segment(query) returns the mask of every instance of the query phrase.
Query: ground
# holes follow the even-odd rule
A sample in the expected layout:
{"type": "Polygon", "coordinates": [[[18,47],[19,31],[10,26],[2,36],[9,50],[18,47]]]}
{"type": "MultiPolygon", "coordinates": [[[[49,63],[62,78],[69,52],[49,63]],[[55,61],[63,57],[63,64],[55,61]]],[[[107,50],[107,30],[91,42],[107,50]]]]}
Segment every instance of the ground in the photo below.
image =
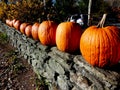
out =
{"type": "Polygon", "coordinates": [[[26,60],[21,56],[19,54],[15,48],[10,45],[7,41],[6,35],[1,33],[0,31],[0,90],[47,90],[47,86],[46,88],[43,84],[42,86],[41,83],[39,79],[38,79],[36,74],[34,72],[31,65],[28,64],[27,60],[26,60]]]}

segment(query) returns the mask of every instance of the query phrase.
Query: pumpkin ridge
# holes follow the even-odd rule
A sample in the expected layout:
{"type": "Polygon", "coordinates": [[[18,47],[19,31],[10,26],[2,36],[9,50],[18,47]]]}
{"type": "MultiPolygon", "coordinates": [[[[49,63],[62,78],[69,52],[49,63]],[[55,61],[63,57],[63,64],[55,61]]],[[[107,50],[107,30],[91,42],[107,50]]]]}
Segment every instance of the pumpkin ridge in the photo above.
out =
{"type": "MultiPolygon", "coordinates": [[[[101,51],[102,44],[101,46],[102,42],[101,39],[102,41],[102,36],[101,32],[102,34],[101,30],[99,30],[99,34],[100,42],[100,49],[99,60],[99,64],[98,65],[100,68],[101,64],[100,66],[101,62],[100,64],[101,60],[101,53],[102,49],[101,51]]],[[[100,27],[99,29],[101,29],[100,27]]]]}
{"type": "Polygon", "coordinates": [[[95,49],[97,53],[98,51],[98,55],[97,58],[98,56],[96,66],[99,65],[100,58],[99,60],[100,52],[100,50],[99,52],[100,48],[100,41],[99,34],[97,30],[97,29],[96,27],[97,34],[96,32],[96,36],[97,46],[96,44],[97,48],[97,50],[95,49]]]}
{"type": "MultiPolygon", "coordinates": [[[[91,46],[92,42],[91,44],[92,37],[91,36],[89,42],[90,40],[90,62],[93,66],[92,61],[92,60],[91,57],[92,59],[91,53],[92,55],[91,48],[92,44],[91,46]]],[[[92,30],[90,30],[90,37],[92,34],[92,30]]]]}
{"type": "Polygon", "coordinates": [[[94,53],[94,47],[93,47],[93,42],[92,42],[92,39],[94,39],[95,34],[93,34],[94,33],[94,29],[92,29],[90,30],[90,36],[92,36],[89,41],[90,41],[90,63],[95,66],[95,63],[93,61],[95,61],[95,60],[93,60],[95,58],[91,56],[93,55],[93,52],[95,55],[96,53],[94,53]],[[93,36],[92,35],[93,35],[93,36]],[[92,47],[92,48],[91,48],[92,47]]]}
{"type": "Polygon", "coordinates": [[[82,34],[81,41],[82,42],[82,45],[80,45],[82,51],[83,50],[83,51],[86,55],[83,54],[83,56],[85,56],[85,58],[87,61],[90,62],[90,57],[89,57],[90,55],[89,55],[90,53],[87,53],[91,51],[89,49],[90,49],[89,43],[90,44],[90,38],[87,38],[87,36],[90,36],[91,27],[86,30],[86,31],[82,34]],[[86,38],[88,40],[87,42],[84,42],[84,39],[85,39],[85,41],[86,41],[86,38]],[[84,48],[85,50],[83,50],[84,48]],[[87,30],[88,30],[88,31],[87,30]],[[87,32],[86,31],[87,31],[87,32]],[[85,35],[84,35],[85,34],[85,35]],[[85,47],[86,46],[86,47],[85,47]],[[86,48],[87,48],[87,49],[86,48]]]}
{"type": "MultiPolygon", "coordinates": [[[[115,41],[114,37],[117,37],[113,34],[115,33],[111,30],[109,30],[105,28],[105,30],[107,34],[109,37],[108,37],[110,41],[109,46],[110,44],[110,50],[111,48],[110,53],[110,62],[109,60],[110,64],[111,64],[112,64],[114,59],[115,59],[116,55],[115,52],[117,51],[113,48],[117,48],[113,46],[116,46],[115,43],[112,43],[115,41]]],[[[110,66],[111,66],[112,65],[110,65],[110,66]]]]}
{"type": "Polygon", "coordinates": [[[110,61],[109,56],[107,57],[108,54],[106,53],[109,52],[109,48],[106,46],[109,46],[109,44],[106,37],[106,33],[104,29],[105,28],[101,28],[101,40],[103,40],[99,43],[101,44],[100,47],[100,55],[101,53],[100,58],[99,67],[103,67],[109,65],[110,61]]]}
{"type": "Polygon", "coordinates": [[[106,35],[106,40],[104,41],[108,41],[106,44],[108,48],[109,51],[107,53],[108,56],[105,56],[110,58],[108,59],[107,57],[108,63],[109,66],[111,62],[112,64],[111,60],[112,50],[112,44],[111,46],[112,42],[111,44],[112,39],[111,41],[110,36],[109,34],[108,36],[109,30],[107,30],[104,28],[103,28],[106,35]]]}
{"type": "Polygon", "coordinates": [[[95,60],[96,58],[95,62],[96,60],[95,65],[95,66],[99,64],[99,58],[96,57],[99,57],[100,53],[99,51],[100,45],[100,43],[98,39],[99,39],[99,35],[97,29],[97,27],[94,32],[95,32],[94,36],[95,34],[95,44],[94,42],[95,48],[95,55],[96,53],[95,60]]]}
{"type": "MultiPolygon", "coordinates": [[[[88,54],[87,58],[88,58],[90,59],[88,59],[91,64],[92,64],[91,61],[91,57],[89,56],[91,56],[91,48],[90,50],[91,44],[91,37],[92,39],[91,34],[91,30],[89,30],[89,34],[90,38],[88,38],[88,44],[89,44],[88,48],[88,52],[89,52],[88,54]]],[[[87,50],[86,51],[87,53],[87,50]]]]}
{"type": "Polygon", "coordinates": [[[116,53],[117,49],[115,46],[116,46],[118,42],[119,41],[114,38],[117,38],[117,34],[114,32],[112,31],[114,30],[108,29],[111,31],[114,42],[114,47],[112,48],[115,48],[114,55],[114,59],[112,61],[117,59],[116,57],[117,55],[117,51],[116,53]]]}
{"type": "Polygon", "coordinates": [[[99,64],[103,66],[99,66],[102,67],[108,65],[109,65],[110,61],[109,55],[108,55],[110,50],[108,49],[112,47],[109,47],[110,42],[109,44],[108,39],[108,38],[104,28],[101,29],[102,35],[102,37],[103,43],[101,43],[102,45],[102,50],[101,55],[102,53],[102,58],[100,62],[102,62],[99,64]]]}
{"type": "MultiPolygon", "coordinates": [[[[108,28],[106,29],[106,33],[107,31],[109,34],[109,36],[112,36],[110,37],[114,39],[111,39],[111,43],[113,48],[112,49],[112,57],[111,62],[115,62],[114,61],[114,60],[118,61],[117,60],[116,56],[117,58],[117,50],[116,46],[118,42],[116,39],[117,39],[117,37],[116,35],[118,35],[114,32],[112,32],[114,31],[108,28]],[[108,30],[109,29],[109,31],[109,33],[108,30]],[[114,42],[114,43],[113,44],[113,42],[114,42]]],[[[117,47],[118,47],[118,46],[117,45],[117,47]]],[[[112,64],[113,63],[111,63],[111,64],[112,64]]]]}
{"type": "MultiPolygon", "coordinates": [[[[67,41],[68,45],[68,48],[67,48],[69,52],[69,48],[73,47],[72,49],[74,50],[74,45],[72,43],[73,41],[72,40],[73,36],[72,38],[72,33],[73,25],[70,25],[69,30],[67,31],[69,31],[67,36],[70,36],[68,38],[70,39],[68,39],[68,43],[67,41]],[[68,44],[69,41],[70,43],[69,42],[68,44]]],[[[71,49],[71,51],[72,51],[72,50],[71,49]]]]}

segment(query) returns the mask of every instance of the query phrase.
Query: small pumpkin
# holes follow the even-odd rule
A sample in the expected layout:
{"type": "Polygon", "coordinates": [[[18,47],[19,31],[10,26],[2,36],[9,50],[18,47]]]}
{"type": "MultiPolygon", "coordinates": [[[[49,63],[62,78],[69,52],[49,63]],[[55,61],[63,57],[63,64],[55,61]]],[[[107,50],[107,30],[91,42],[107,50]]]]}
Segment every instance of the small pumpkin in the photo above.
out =
{"type": "Polygon", "coordinates": [[[31,33],[33,38],[33,39],[38,40],[38,30],[40,23],[37,23],[37,22],[33,24],[31,33]]]}
{"type": "Polygon", "coordinates": [[[12,20],[13,24],[13,26],[16,21],[16,19],[14,19],[12,20]]]}
{"type": "Polygon", "coordinates": [[[20,20],[16,20],[15,24],[14,22],[13,25],[16,30],[17,30],[21,29],[20,28],[21,23],[20,20]]]}
{"type": "Polygon", "coordinates": [[[10,26],[11,28],[13,25],[13,21],[9,19],[6,19],[6,24],[10,26]]]}
{"type": "Polygon", "coordinates": [[[20,29],[21,33],[25,34],[25,28],[30,24],[28,23],[23,23],[20,25],[20,29]]]}
{"type": "Polygon", "coordinates": [[[80,48],[82,55],[88,63],[89,63],[94,66],[101,67],[101,68],[111,66],[117,64],[120,58],[119,59],[120,55],[120,33],[119,29],[115,26],[107,26],[103,27],[104,22],[106,17],[106,13],[105,15],[104,13],[103,18],[99,24],[97,25],[99,26],[91,26],[86,29],[82,35],[80,41],[80,48]]]}
{"type": "Polygon", "coordinates": [[[72,22],[63,22],[59,24],[57,28],[56,35],[56,44],[58,49],[65,52],[69,52],[72,53],[78,50],[79,50],[79,45],[81,34],[82,34],[82,30],[79,24],[72,22]]]}
{"type": "Polygon", "coordinates": [[[32,25],[28,25],[25,29],[25,32],[26,36],[30,37],[31,35],[32,25]]]}
{"type": "Polygon", "coordinates": [[[40,41],[43,45],[50,45],[51,46],[56,45],[56,39],[55,41],[56,33],[56,29],[58,25],[56,22],[52,21],[43,21],[40,25],[38,29],[38,37],[40,41]]]}
{"type": "Polygon", "coordinates": [[[6,19],[6,24],[9,25],[10,21],[9,19],[6,19]]]}

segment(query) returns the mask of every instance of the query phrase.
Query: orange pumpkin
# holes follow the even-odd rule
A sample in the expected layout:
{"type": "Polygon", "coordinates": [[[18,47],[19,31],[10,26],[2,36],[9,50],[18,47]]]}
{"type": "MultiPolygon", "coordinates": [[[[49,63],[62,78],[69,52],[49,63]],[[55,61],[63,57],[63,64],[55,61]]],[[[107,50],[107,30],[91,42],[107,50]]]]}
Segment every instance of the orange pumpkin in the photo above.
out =
{"type": "Polygon", "coordinates": [[[10,21],[9,19],[6,19],[6,24],[9,25],[10,21]]]}
{"type": "Polygon", "coordinates": [[[80,41],[80,49],[83,56],[87,62],[94,66],[101,67],[101,68],[104,67],[111,66],[117,64],[120,58],[120,32],[118,28],[114,26],[99,27],[95,26],[91,26],[87,28],[82,35],[80,41]]]}
{"type": "Polygon", "coordinates": [[[43,21],[40,25],[38,31],[38,35],[39,39],[43,45],[50,45],[51,46],[56,45],[56,39],[55,41],[56,33],[56,29],[58,25],[59,24],[54,23],[56,22],[50,21],[43,21]]]}
{"type": "Polygon", "coordinates": [[[14,19],[12,20],[13,24],[13,26],[16,21],[16,19],[14,19]]]}
{"type": "Polygon", "coordinates": [[[28,25],[25,29],[25,32],[26,36],[30,37],[31,35],[32,25],[28,25]]]}
{"type": "Polygon", "coordinates": [[[25,34],[25,28],[30,24],[28,23],[23,23],[20,25],[20,29],[21,33],[25,34]]]}
{"type": "Polygon", "coordinates": [[[80,25],[76,24],[78,23],[70,22],[63,22],[59,24],[57,28],[56,35],[56,40],[57,48],[62,51],[68,52],[72,53],[70,52],[76,52],[74,51],[79,50],[79,45],[80,39],[82,32],[80,25]]]}
{"type": "Polygon", "coordinates": [[[31,33],[33,38],[33,39],[38,40],[38,30],[40,23],[37,23],[37,22],[33,24],[31,33]]]}
{"type": "Polygon", "coordinates": [[[13,23],[14,28],[18,30],[20,29],[21,22],[18,20],[17,19],[15,23],[13,23]]]}
{"type": "Polygon", "coordinates": [[[13,21],[10,21],[9,26],[13,27],[11,26],[13,26],[13,21]]]}
{"type": "Polygon", "coordinates": [[[9,19],[6,19],[6,24],[12,27],[13,25],[13,21],[9,19]]]}

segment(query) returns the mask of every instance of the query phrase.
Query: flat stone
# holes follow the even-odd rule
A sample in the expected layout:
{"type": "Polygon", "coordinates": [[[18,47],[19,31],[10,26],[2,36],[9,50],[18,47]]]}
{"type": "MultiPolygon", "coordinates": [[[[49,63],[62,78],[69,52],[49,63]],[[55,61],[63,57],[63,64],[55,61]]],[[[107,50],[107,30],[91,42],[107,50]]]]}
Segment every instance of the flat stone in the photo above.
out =
{"type": "Polygon", "coordinates": [[[47,78],[52,80],[54,77],[55,71],[50,68],[48,64],[45,64],[45,68],[47,76],[46,74],[46,76],[47,78]]]}
{"type": "Polygon", "coordinates": [[[55,71],[59,74],[64,75],[65,73],[64,69],[60,64],[55,61],[51,59],[49,61],[49,65],[51,69],[55,71]]]}
{"type": "Polygon", "coordinates": [[[94,67],[90,65],[84,60],[82,56],[78,55],[80,56],[76,56],[74,59],[75,65],[74,65],[77,71],[79,72],[84,76],[88,78],[91,82],[95,84],[98,89],[100,87],[104,89],[107,88],[114,88],[114,89],[118,86],[120,85],[119,80],[120,80],[120,76],[119,73],[113,71],[101,69],[96,67],[94,67]]]}
{"type": "Polygon", "coordinates": [[[68,83],[65,76],[61,76],[61,75],[57,77],[57,81],[59,86],[61,90],[69,90],[69,87],[67,83],[68,83]]]}

